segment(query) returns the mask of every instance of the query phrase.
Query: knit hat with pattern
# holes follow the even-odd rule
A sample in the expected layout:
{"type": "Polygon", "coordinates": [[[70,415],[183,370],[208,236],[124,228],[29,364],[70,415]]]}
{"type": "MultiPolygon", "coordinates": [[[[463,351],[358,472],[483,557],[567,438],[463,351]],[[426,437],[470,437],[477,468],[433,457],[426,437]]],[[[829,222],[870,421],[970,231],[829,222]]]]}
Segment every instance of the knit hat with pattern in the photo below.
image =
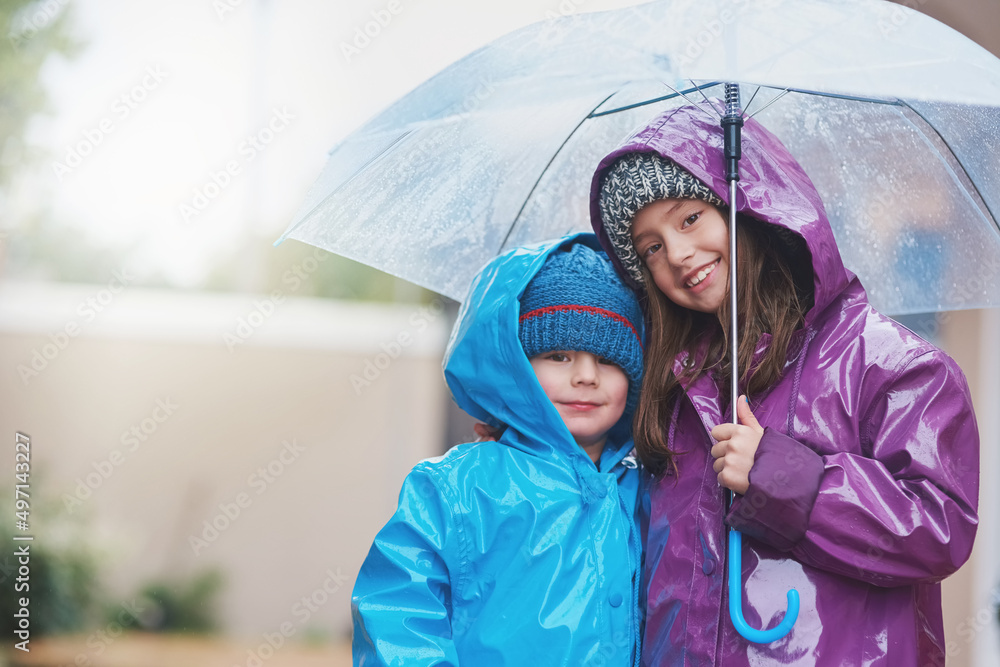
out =
{"type": "Polygon", "coordinates": [[[623,267],[637,284],[642,285],[643,281],[640,269],[641,261],[632,243],[630,233],[634,217],[642,207],[660,199],[675,198],[700,199],[716,206],[724,206],[723,202],[709,187],[675,163],[654,153],[629,153],[617,160],[605,174],[601,186],[599,204],[603,226],[615,252],[623,267]]]}
{"type": "Polygon", "coordinates": [[[644,316],[633,292],[623,284],[606,254],[581,243],[554,251],[527,286],[520,300],[519,338],[528,358],[553,350],[585,351],[613,362],[622,369],[630,381],[626,412],[632,411],[637,404],[643,368],[643,352],[641,338],[644,316]]]}

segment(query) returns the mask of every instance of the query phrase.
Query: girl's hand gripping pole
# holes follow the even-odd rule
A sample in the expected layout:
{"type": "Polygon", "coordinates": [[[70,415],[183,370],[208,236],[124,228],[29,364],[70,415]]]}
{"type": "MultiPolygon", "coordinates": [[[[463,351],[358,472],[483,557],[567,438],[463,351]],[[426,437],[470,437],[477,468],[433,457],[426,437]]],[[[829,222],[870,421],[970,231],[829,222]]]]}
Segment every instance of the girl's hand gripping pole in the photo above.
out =
{"type": "MultiPolygon", "coordinates": [[[[731,347],[731,392],[732,422],[738,425],[737,404],[739,396],[738,347],[736,261],[736,186],[739,179],[738,164],[741,154],[741,130],[743,122],[738,83],[725,83],[726,112],[721,121],[724,137],[724,151],[726,166],[726,177],[729,185],[730,279],[731,347]]],[[[741,575],[742,533],[730,528],[728,538],[728,584],[730,617],[736,630],[748,641],[756,643],[771,643],[784,637],[791,631],[799,612],[799,595],[796,589],[790,589],[787,593],[788,606],[781,622],[775,627],[768,630],[758,630],[750,627],[744,619],[742,607],[742,586],[741,575]]],[[[733,492],[729,492],[727,506],[731,504],[733,492]]]]}

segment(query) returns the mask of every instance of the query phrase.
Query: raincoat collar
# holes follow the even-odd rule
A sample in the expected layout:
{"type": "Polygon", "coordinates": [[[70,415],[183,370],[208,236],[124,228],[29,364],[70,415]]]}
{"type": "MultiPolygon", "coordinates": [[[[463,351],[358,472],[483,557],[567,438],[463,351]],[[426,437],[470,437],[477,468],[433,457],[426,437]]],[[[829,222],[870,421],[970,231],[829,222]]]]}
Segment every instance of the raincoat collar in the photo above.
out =
{"type": "MultiPolygon", "coordinates": [[[[519,299],[528,284],[552,252],[566,245],[583,243],[596,250],[601,250],[597,237],[589,233],[577,233],[555,240],[510,251],[491,261],[477,274],[461,307],[445,352],[444,371],[446,381],[457,404],[471,416],[495,427],[506,425],[507,429],[499,442],[544,457],[555,456],[569,460],[583,478],[585,471],[593,471],[594,467],[588,455],[575,441],[538,381],[518,337],[520,308],[519,299]]],[[[631,413],[627,411],[610,432],[600,463],[600,471],[609,471],[629,454],[633,446],[630,434],[631,413]]]]}
{"type": "MultiPolygon", "coordinates": [[[[736,202],[737,211],[762,221],[783,227],[803,237],[811,254],[814,286],[814,305],[805,316],[805,327],[809,327],[819,315],[856,278],[844,266],[821,199],[810,179],[780,140],[754,119],[747,118],[742,131],[742,154],[736,202]]],[[[602,160],[596,170],[591,189],[591,222],[605,249],[611,246],[601,222],[599,203],[600,186],[605,173],[621,155],[636,152],[655,153],[678,164],[704,183],[728,205],[729,191],[725,176],[722,130],[719,119],[723,105],[703,103],[668,110],[653,119],[602,160]]],[[[610,256],[622,276],[626,275],[614,254],[610,256]]]]}

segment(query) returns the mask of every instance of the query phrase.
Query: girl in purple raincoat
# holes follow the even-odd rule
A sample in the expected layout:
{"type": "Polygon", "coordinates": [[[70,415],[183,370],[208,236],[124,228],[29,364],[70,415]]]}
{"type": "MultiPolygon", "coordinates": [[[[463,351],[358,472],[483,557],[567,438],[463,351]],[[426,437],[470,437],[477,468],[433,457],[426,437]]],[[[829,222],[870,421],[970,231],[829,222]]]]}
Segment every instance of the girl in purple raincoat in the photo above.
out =
{"type": "Polygon", "coordinates": [[[858,279],[843,266],[822,202],[804,171],[773,135],[751,119],[744,126],[738,207],[740,366],[740,425],[728,425],[730,372],[725,331],[728,320],[728,220],[721,131],[715,111],[686,106],[665,112],[600,162],[592,183],[592,225],[623,276],[642,294],[650,325],[645,377],[634,432],[638,453],[651,474],[648,485],[645,572],[647,614],[643,644],[643,665],[942,665],[947,650],[942,619],[940,581],[958,569],[970,555],[977,526],[978,433],[969,392],[962,372],[949,356],[872,308],[858,279]],[[787,589],[799,589],[802,610],[790,634],[772,644],[760,645],[743,640],[729,621],[725,561],[727,524],[743,532],[744,615],[751,627],[772,628],[785,612],[787,589]],[[724,486],[738,494],[727,513],[724,486]]]}

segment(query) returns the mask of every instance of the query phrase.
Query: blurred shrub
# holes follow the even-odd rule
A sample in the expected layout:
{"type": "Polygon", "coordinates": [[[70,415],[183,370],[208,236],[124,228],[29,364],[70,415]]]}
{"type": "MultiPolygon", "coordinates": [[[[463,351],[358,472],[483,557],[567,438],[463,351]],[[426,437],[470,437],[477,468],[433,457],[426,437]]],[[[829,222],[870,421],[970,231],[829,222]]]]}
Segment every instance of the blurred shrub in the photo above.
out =
{"type": "Polygon", "coordinates": [[[0,541],[7,546],[0,560],[0,609],[5,636],[12,637],[17,624],[13,614],[19,608],[18,599],[24,597],[28,599],[31,638],[76,631],[85,628],[99,607],[98,554],[88,546],[79,523],[74,529],[65,530],[68,518],[60,503],[48,501],[37,491],[38,484],[33,479],[28,490],[30,498],[29,531],[14,531],[13,487],[4,483],[0,488],[0,541]],[[21,565],[13,552],[23,545],[28,545],[27,575],[18,572],[21,565]],[[32,541],[13,541],[14,535],[35,537],[32,541]]]}
{"type": "MultiPolygon", "coordinates": [[[[160,580],[151,582],[143,587],[139,593],[138,616],[131,616],[132,621],[125,626],[153,632],[170,632],[204,634],[215,632],[219,629],[217,614],[217,599],[224,586],[224,579],[219,571],[212,569],[200,573],[187,580],[160,580]]],[[[121,620],[117,614],[121,606],[116,606],[107,613],[109,620],[121,620]]]]}

